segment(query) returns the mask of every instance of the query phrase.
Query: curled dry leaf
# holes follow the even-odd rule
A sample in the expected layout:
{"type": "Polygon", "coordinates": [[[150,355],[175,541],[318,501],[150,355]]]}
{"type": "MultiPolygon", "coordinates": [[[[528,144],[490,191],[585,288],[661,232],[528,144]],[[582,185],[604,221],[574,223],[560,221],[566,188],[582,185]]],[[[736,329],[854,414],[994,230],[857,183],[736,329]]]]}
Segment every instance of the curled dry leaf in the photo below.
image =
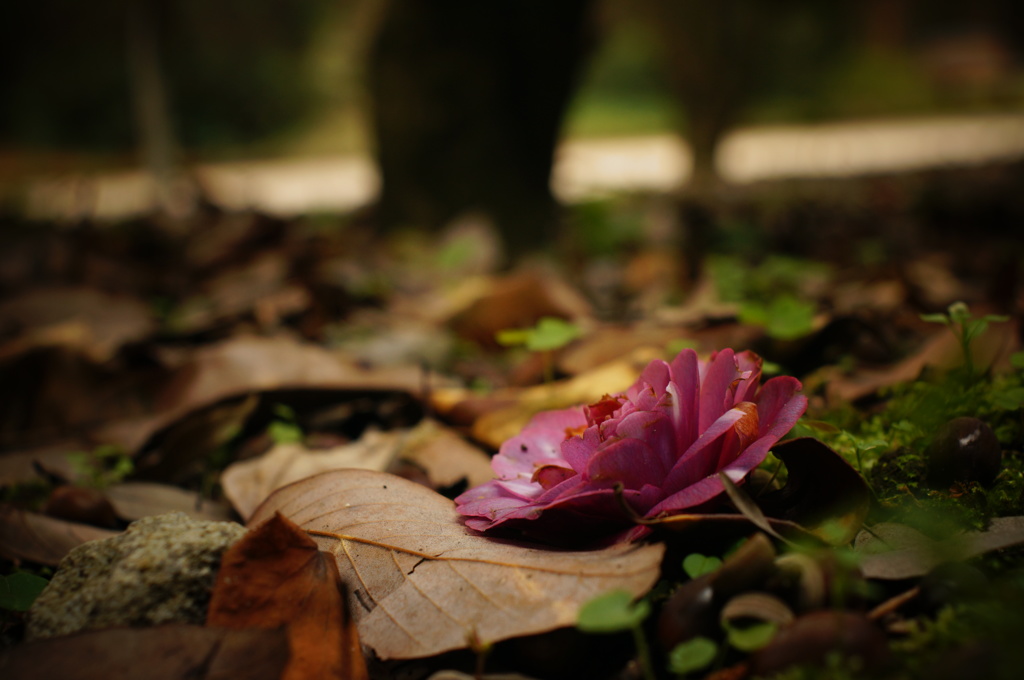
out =
{"type": "Polygon", "coordinates": [[[23,560],[56,567],[70,550],[88,541],[115,536],[117,532],[57,519],[34,513],[23,511],[10,506],[0,506],[0,555],[10,560],[23,560]]]}
{"type": "Polygon", "coordinates": [[[765,495],[761,505],[767,515],[797,523],[825,542],[835,545],[845,544],[852,540],[862,526],[872,502],[871,490],[859,473],[837,453],[819,440],[803,437],[782,442],[773,449],[773,453],[786,465],[788,476],[787,484],[778,491],[765,495]]]}
{"type": "Polygon", "coordinates": [[[353,468],[383,471],[387,469],[398,453],[405,431],[380,432],[369,428],[357,441],[319,451],[312,451],[300,443],[290,443],[278,444],[258,458],[233,463],[222,473],[221,482],[225,494],[243,518],[248,518],[264,499],[277,489],[304,478],[330,470],[353,468]]]}
{"type": "Polygon", "coordinates": [[[281,680],[364,680],[368,677],[357,634],[347,610],[337,566],[331,556],[318,550],[316,543],[297,526],[278,513],[252,530],[224,554],[208,610],[207,625],[231,628],[278,628],[286,625],[290,658],[281,680]]]}
{"type": "Polygon", "coordinates": [[[382,658],[417,658],[467,646],[473,638],[486,643],[572,625],[582,604],[600,593],[619,588],[638,596],[647,591],[658,578],[664,546],[628,544],[595,551],[571,552],[538,549],[474,534],[464,526],[451,501],[425,487],[393,475],[371,471],[341,470],[302,480],[275,492],[255,513],[249,524],[255,526],[279,511],[309,532],[321,548],[335,554],[344,583],[351,589],[349,604],[362,641],[382,658]]]}
{"type": "Polygon", "coordinates": [[[0,653],[0,668],[5,678],[32,678],[36,680],[92,680],[96,678],[145,678],[149,680],[211,680],[227,678],[244,678],[248,680],[278,680],[288,659],[288,649],[284,632],[280,630],[230,630],[189,625],[170,625],[150,628],[114,628],[36,641],[11,648],[0,653]]]}

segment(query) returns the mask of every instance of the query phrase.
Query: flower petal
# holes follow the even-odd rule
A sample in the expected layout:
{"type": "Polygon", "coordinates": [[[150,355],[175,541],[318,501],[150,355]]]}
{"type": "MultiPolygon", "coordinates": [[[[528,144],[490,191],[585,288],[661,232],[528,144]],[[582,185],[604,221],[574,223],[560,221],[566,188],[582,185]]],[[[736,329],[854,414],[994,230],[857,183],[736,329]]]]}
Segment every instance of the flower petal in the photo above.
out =
{"type": "Polygon", "coordinates": [[[764,384],[757,398],[758,411],[760,418],[760,429],[763,433],[779,425],[785,427],[780,436],[789,430],[806,410],[807,400],[805,396],[798,394],[802,386],[798,379],[788,376],[780,376],[771,379],[764,384]]]}
{"type": "Polygon", "coordinates": [[[698,431],[702,433],[720,418],[733,404],[726,402],[730,394],[730,387],[738,376],[733,351],[725,348],[713,356],[701,385],[699,410],[698,431]]]}
{"type": "Polygon", "coordinates": [[[672,493],[695,482],[712,471],[712,462],[717,460],[721,447],[714,444],[734,427],[736,423],[746,415],[742,409],[730,409],[714,422],[711,427],[702,432],[694,443],[677,460],[662,484],[663,489],[668,493],[672,493]]]}
{"type": "Polygon", "coordinates": [[[686,451],[696,439],[698,434],[700,394],[700,362],[695,351],[691,349],[683,349],[671,363],[672,381],[667,389],[672,397],[672,418],[676,434],[675,453],[686,451]]]}
{"type": "Polygon", "coordinates": [[[581,406],[567,409],[537,413],[520,434],[508,440],[500,447],[500,451],[492,460],[492,468],[501,479],[523,478],[530,479],[538,466],[555,463],[562,460],[561,444],[567,437],[567,431],[587,425],[581,406]]]}
{"type": "Polygon", "coordinates": [[[576,476],[577,472],[572,469],[557,465],[545,465],[537,468],[535,471],[531,481],[540,485],[544,490],[548,490],[569,479],[576,476]]]}
{"type": "Polygon", "coordinates": [[[644,484],[660,478],[653,462],[654,455],[650,445],[641,439],[625,438],[613,442],[601,448],[590,460],[585,475],[589,483],[611,487],[620,483],[627,489],[640,489],[644,484]]]}

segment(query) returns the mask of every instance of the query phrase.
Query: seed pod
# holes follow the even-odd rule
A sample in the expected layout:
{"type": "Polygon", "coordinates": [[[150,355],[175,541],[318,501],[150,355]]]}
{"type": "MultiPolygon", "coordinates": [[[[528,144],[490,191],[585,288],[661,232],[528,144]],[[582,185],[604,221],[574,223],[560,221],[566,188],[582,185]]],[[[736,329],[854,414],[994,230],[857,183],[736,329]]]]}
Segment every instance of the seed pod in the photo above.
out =
{"type": "Polygon", "coordinates": [[[959,417],[950,421],[940,429],[928,452],[929,463],[928,482],[934,488],[947,487],[956,482],[975,482],[985,485],[992,484],[1002,466],[1000,444],[989,426],[979,419],[972,417],[959,417]]]}
{"type": "Polygon", "coordinates": [[[746,621],[751,621],[776,624],[781,627],[790,623],[796,618],[788,605],[776,596],[767,593],[754,591],[740,594],[734,597],[727,602],[721,611],[720,618],[723,623],[736,623],[746,621]]]}
{"type": "Polygon", "coordinates": [[[781,587],[792,593],[792,597],[799,611],[807,611],[821,608],[825,605],[828,592],[829,582],[828,575],[820,562],[809,555],[802,553],[791,553],[778,557],[775,561],[778,572],[776,580],[781,587]]]}

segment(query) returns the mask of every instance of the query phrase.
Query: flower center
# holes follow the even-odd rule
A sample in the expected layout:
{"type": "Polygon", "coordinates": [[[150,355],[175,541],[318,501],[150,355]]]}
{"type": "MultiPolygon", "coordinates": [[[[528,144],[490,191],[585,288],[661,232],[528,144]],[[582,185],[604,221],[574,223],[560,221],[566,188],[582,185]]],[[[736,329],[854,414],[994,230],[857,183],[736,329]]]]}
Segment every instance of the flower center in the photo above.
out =
{"type": "Polygon", "coordinates": [[[625,397],[620,395],[614,396],[606,395],[598,401],[586,407],[586,415],[588,422],[591,426],[600,424],[613,417],[622,406],[625,401],[625,397]]]}

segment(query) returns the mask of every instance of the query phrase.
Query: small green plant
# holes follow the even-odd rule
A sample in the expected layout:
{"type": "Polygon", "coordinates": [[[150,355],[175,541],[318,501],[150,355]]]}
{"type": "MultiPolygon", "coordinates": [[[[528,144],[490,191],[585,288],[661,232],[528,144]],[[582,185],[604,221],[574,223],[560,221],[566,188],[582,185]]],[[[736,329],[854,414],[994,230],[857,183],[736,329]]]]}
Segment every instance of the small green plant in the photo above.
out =
{"type": "Polygon", "coordinates": [[[705,669],[715,660],[719,651],[718,645],[712,640],[706,637],[698,636],[677,645],[670,651],[668,659],[668,668],[670,672],[680,676],[705,669]]]}
{"type": "Polygon", "coordinates": [[[771,299],[768,303],[746,302],[742,304],[739,314],[740,321],[746,324],[762,326],[770,337],[780,340],[792,340],[808,335],[813,331],[816,306],[812,303],[801,300],[791,295],[785,294],[771,299]]]}
{"type": "Polygon", "coordinates": [[[507,329],[499,331],[496,336],[497,343],[507,347],[523,346],[530,351],[543,353],[545,381],[551,382],[553,370],[552,352],[565,346],[582,335],[582,330],[578,325],[556,317],[542,317],[533,328],[507,329]]]}
{"type": "Polygon", "coordinates": [[[16,572],[0,578],[0,609],[19,612],[27,611],[38,596],[48,584],[47,579],[25,572],[16,572]]]}
{"type": "Polygon", "coordinates": [[[828,268],[818,263],[780,256],[768,256],[755,265],[733,256],[717,256],[710,258],[709,265],[720,299],[739,304],[739,318],[743,323],[762,326],[770,337],[781,340],[790,340],[805,336],[813,331],[816,305],[807,300],[808,292],[817,288],[831,276],[828,268]]]}
{"type": "Polygon", "coordinates": [[[964,363],[964,371],[968,379],[972,380],[976,377],[971,345],[973,341],[987,330],[990,323],[1007,321],[1008,317],[1000,315],[987,315],[978,319],[974,319],[967,305],[962,302],[955,302],[948,307],[946,313],[932,314],[923,314],[920,318],[927,322],[943,324],[950,328],[957,338],[963,355],[964,363]]]}
{"type": "Polygon", "coordinates": [[[76,452],[68,455],[68,459],[77,477],[81,478],[84,484],[99,489],[103,489],[122,481],[134,471],[134,462],[130,455],[120,447],[112,445],[101,445],[88,452],[76,452]]]}
{"type": "Polygon", "coordinates": [[[650,604],[647,600],[633,601],[633,596],[626,590],[614,590],[597,597],[585,603],[578,613],[577,626],[582,632],[604,634],[630,631],[633,636],[645,680],[654,680],[655,676],[651,662],[649,647],[643,629],[643,622],[650,615],[651,609],[650,604]]]}
{"type": "Polygon", "coordinates": [[[301,427],[296,421],[296,416],[294,410],[285,404],[276,404],[274,408],[275,419],[267,427],[267,433],[275,444],[282,444],[299,443],[304,439],[304,433],[301,427]]]}
{"type": "Polygon", "coordinates": [[[749,653],[760,649],[768,644],[774,637],[778,629],[777,624],[770,622],[759,622],[751,625],[743,626],[723,621],[722,625],[726,633],[726,639],[730,645],[740,651],[749,653]]]}
{"type": "Polygon", "coordinates": [[[705,574],[713,572],[723,564],[720,558],[712,556],[707,556],[697,553],[692,553],[685,557],[682,564],[684,570],[691,579],[695,579],[705,574]]]}
{"type": "Polygon", "coordinates": [[[556,317],[542,317],[533,328],[509,329],[498,331],[497,340],[502,346],[511,346],[522,345],[531,351],[549,351],[562,348],[581,335],[581,329],[575,324],[556,317]]]}

